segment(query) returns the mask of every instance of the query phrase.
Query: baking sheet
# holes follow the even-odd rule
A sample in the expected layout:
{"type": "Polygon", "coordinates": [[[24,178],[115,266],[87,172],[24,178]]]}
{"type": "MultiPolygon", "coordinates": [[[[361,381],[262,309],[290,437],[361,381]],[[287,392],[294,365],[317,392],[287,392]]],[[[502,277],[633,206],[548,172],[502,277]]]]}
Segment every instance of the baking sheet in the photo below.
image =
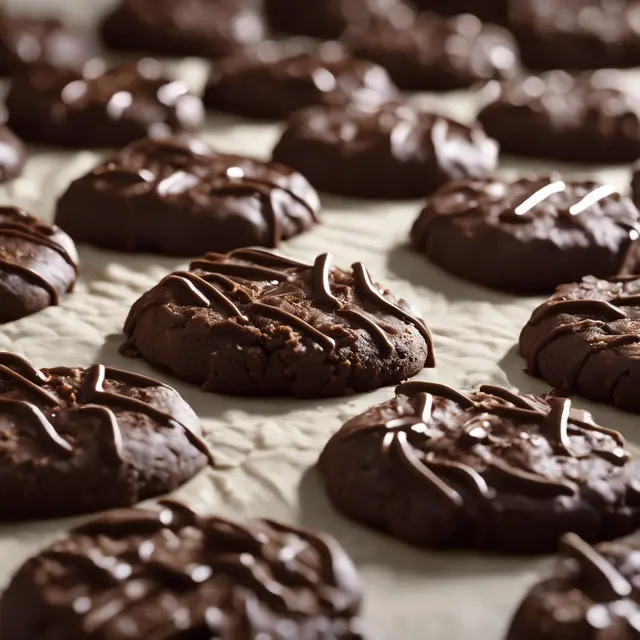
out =
{"type": "MultiPolygon", "coordinates": [[[[146,255],[132,256],[80,247],[81,271],[76,293],[65,297],[60,306],[0,327],[0,348],[20,352],[40,366],[70,365],[85,366],[98,362],[155,376],[176,387],[202,418],[207,439],[220,465],[217,470],[205,472],[174,494],[197,510],[215,512],[241,519],[266,515],[324,530],[336,536],[357,563],[365,583],[365,627],[370,640],[500,640],[515,606],[548,562],[548,558],[512,558],[469,552],[431,552],[414,549],[352,523],[333,512],[321,491],[313,465],[324,444],[345,420],[394,395],[391,387],[351,398],[317,401],[237,399],[207,394],[147,367],[143,362],[118,356],[122,324],[133,301],[167,274],[186,262],[146,255]]],[[[476,287],[447,275],[405,248],[408,232],[422,202],[376,203],[325,197],[324,225],[281,246],[284,254],[309,262],[320,252],[332,251],[337,265],[347,266],[361,259],[380,281],[419,307],[434,335],[438,362],[437,370],[426,370],[418,377],[460,386],[496,383],[528,392],[544,392],[548,386],[525,375],[514,347],[520,330],[542,298],[516,298],[476,287]]],[[[51,221],[57,197],[71,181],[93,166],[101,155],[91,152],[68,153],[33,150],[23,177],[0,189],[0,202],[15,204],[51,221]]],[[[232,117],[209,117],[203,138],[219,150],[268,158],[279,131],[278,125],[255,125],[232,117]]],[[[4,585],[15,569],[28,557],[81,519],[0,526],[0,583],[4,585]]],[[[577,399],[575,405],[592,411],[600,424],[622,430],[636,453],[640,451],[639,417],[577,399]]],[[[504,172],[559,168],[568,174],[588,174],[627,190],[629,169],[589,168],[505,161],[504,172]]],[[[84,21],[111,2],[76,0],[13,0],[20,11],[32,4],[36,10],[58,10],[84,21]]],[[[468,93],[420,97],[421,101],[466,120],[473,118],[479,98],[468,93]]],[[[197,59],[169,64],[197,90],[204,80],[207,68],[197,59]]]]}

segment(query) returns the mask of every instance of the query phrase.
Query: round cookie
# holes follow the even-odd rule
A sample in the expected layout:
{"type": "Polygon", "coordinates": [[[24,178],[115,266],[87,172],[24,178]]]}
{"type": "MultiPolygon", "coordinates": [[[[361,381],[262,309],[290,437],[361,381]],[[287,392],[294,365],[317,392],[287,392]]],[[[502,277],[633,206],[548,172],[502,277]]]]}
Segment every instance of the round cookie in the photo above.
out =
{"type": "Polygon", "coordinates": [[[205,116],[201,99],[189,93],[185,83],[165,77],[161,63],[147,58],[107,70],[102,62],[97,60],[87,64],[82,72],[67,68],[37,66],[23,72],[14,81],[7,97],[10,126],[25,142],[72,148],[103,147],[120,147],[145,136],[162,137],[175,133],[191,132],[200,128],[205,116]]]}
{"type": "Polygon", "coordinates": [[[424,322],[406,301],[397,298],[376,283],[362,263],[353,264],[351,272],[332,267],[331,255],[319,255],[312,266],[264,251],[243,248],[225,255],[211,253],[191,264],[188,270],[170,274],[134,304],[125,323],[124,332],[127,340],[121,351],[124,355],[137,356],[211,392],[246,396],[336,397],[389,385],[416,375],[422,368],[435,366],[431,336],[424,322]]]}
{"type": "Polygon", "coordinates": [[[531,69],[543,70],[558,69],[577,70],[633,67],[640,64],[640,33],[637,26],[638,18],[638,3],[634,0],[562,0],[509,0],[509,28],[519,42],[523,64],[531,69]]]}
{"type": "Polygon", "coordinates": [[[557,173],[546,176],[526,176],[511,182],[498,179],[456,181],[444,186],[428,199],[425,207],[415,222],[411,234],[412,247],[452,274],[488,287],[523,295],[530,295],[550,292],[559,284],[590,274],[605,277],[617,273],[627,264],[633,242],[640,237],[638,211],[631,200],[621,195],[612,187],[585,180],[563,180],[557,173]]]}
{"type": "Polygon", "coordinates": [[[549,300],[536,309],[520,335],[520,353],[528,361],[527,370],[568,394],[575,393],[596,401],[611,404],[622,410],[640,413],[640,397],[637,392],[640,381],[640,276],[618,276],[605,280],[587,276],[581,282],[560,286],[549,300]]]}
{"type": "Polygon", "coordinates": [[[567,534],[561,541],[560,550],[562,555],[548,577],[534,586],[527,594],[512,620],[506,640],[595,640],[599,638],[615,640],[635,640],[640,633],[638,621],[640,612],[637,601],[637,586],[640,581],[639,559],[640,555],[640,543],[638,537],[632,535],[622,539],[592,546],[574,534],[567,534]]]}
{"type": "Polygon", "coordinates": [[[14,576],[0,603],[0,635],[13,640],[34,640],[45,628],[49,638],[132,640],[138,638],[162,640],[193,639],[243,640],[268,638],[361,640],[358,617],[361,600],[361,583],[355,567],[338,542],[327,535],[268,520],[260,520],[244,525],[216,516],[199,516],[181,503],[164,500],[154,509],[128,509],[113,511],[75,529],[66,536],[27,561],[14,576]]]}
{"type": "Polygon", "coordinates": [[[235,248],[256,245],[274,247],[280,242],[309,229],[319,220],[319,196],[302,175],[276,163],[265,163],[249,158],[215,153],[201,142],[176,139],[144,139],[129,145],[85,175],[74,181],[58,201],[56,221],[77,241],[108,249],[130,252],[150,252],[173,256],[196,256],[211,250],[224,252],[235,248]]]}
{"type": "Polygon", "coordinates": [[[213,66],[203,97],[205,105],[214,109],[252,118],[281,119],[300,109],[321,103],[344,104],[352,100],[386,101],[395,98],[399,93],[384,68],[368,61],[356,59],[346,54],[340,48],[326,45],[314,53],[287,54],[284,48],[276,54],[275,58],[266,60],[254,55],[246,54],[223,59],[213,66]]]}
{"type": "Polygon", "coordinates": [[[498,144],[486,136],[480,125],[468,126],[448,118],[403,104],[388,103],[381,105],[353,104],[346,106],[316,106],[292,115],[282,136],[273,152],[273,158],[300,171],[318,190],[352,197],[387,199],[415,198],[427,195],[448,181],[456,179],[485,177],[497,167],[498,144]]]}
{"type": "Polygon", "coordinates": [[[21,175],[26,160],[27,154],[25,147],[21,140],[15,135],[7,125],[2,123],[4,114],[0,114],[0,183],[8,182],[21,175]]]}
{"type": "Polygon", "coordinates": [[[0,520],[59,517],[131,505],[148,498],[174,490],[191,478],[206,465],[210,455],[206,446],[199,438],[200,422],[192,410],[175,390],[155,380],[133,373],[97,365],[85,369],[61,367],[40,370],[16,354],[1,352],[0,360],[0,520]]]}
{"type": "Polygon", "coordinates": [[[477,16],[484,21],[500,24],[507,22],[508,0],[412,0],[413,4],[422,11],[430,11],[449,16],[464,14],[472,14],[477,16]]]}
{"type": "Polygon", "coordinates": [[[118,51],[151,54],[162,56],[199,56],[209,59],[213,59],[231,54],[260,41],[264,36],[264,26],[262,18],[252,2],[233,0],[121,0],[114,10],[105,17],[100,26],[102,38],[107,47],[118,51]]]}
{"type": "Polygon", "coordinates": [[[607,539],[632,532],[640,525],[640,467],[629,459],[621,434],[596,425],[588,412],[572,409],[570,399],[521,395],[488,384],[475,391],[460,391],[439,383],[409,382],[397,388],[396,397],[348,421],[327,444],[318,461],[318,469],[332,504],[347,517],[420,547],[475,548],[517,554],[550,552],[556,549],[560,536],[571,530],[591,541],[607,539]]]}
{"type": "Polygon", "coordinates": [[[445,91],[467,88],[477,83],[497,78],[501,79],[513,77],[519,69],[517,45],[513,37],[506,29],[490,24],[484,24],[475,16],[468,14],[448,18],[432,13],[414,14],[410,10],[402,13],[398,12],[370,21],[365,27],[348,32],[345,36],[345,41],[355,56],[375,62],[386,69],[396,84],[402,89],[410,91],[445,91]]]}
{"type": "Polygon", "coordinates": [[[604,164],[632,162],[640,156],[640,98],[625,90],[614,71],[604,71],[573,76],[561,71],[553,71],[546,74],[489,85],[485,90],[488,102],[478,116],[488,134],[499,142],[502,152],[523,156],[575,162],[604,164]]]}
{"type": "Polygon", "coordinates": [[[75,246],[71,238],[58,227],[49,225],[14,207],[5,206],[0,208],[0,324],[13,321],[41,310],[51,305],[57,305],[62,296],[73,289],[78,271],[78,258],[75,246]]]}

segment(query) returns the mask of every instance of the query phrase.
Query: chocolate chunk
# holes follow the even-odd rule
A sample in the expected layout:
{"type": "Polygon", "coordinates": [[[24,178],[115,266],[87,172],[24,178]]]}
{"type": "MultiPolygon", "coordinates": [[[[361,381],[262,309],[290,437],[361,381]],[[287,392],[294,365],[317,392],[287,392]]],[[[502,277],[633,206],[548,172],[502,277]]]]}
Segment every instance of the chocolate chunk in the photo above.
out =
{"type": "Polygon", "coordinates": [[[47,224],[14,207],[0,207],[0,323],[13,321],[41,310],[51,305],[57,305],[61,297],[73,288],[76,280],[78,268],[78,259],[74,243],[69,236],[58,228],[47,224]]]}
{"type": "Polygon", "coordinates": [[[567,393],[576,393],[596,401],[611,404],[623,410],[640,413],[640,397],[637,392],[640,381],[640,276],[621,276],[603,280],[590,276],[577,283],[560,286],[551,298],[535,311],[520,335],[520,352],[528,360],[527,371],[531,374],[540,377],[567,393]]]}
{"type": "Polygon", "coordinates": [[[358,616],[361,598],[361,584],[355,567],[337,541],[327,535],[264,519],[245,525],[216,516],[199,516],[181,503],[165,500],[152,510],[132,509],[112,511],[78,528],[25,563],[14,576],[0,603],[0,634],[12,640],[34,640],[44,628],[51,638],[144,638],[157,640],[218,638],[223,639],[275,638],[360,640],[358,616]]]}
{"type": "MultiPolygon", "coordinates": [[[[421,11],[430,11],[449,16],[453,16],[463,14],[470,14],[475,15],[485,21],[500,24],[504,24],[507,20],[508,8],[509,0],[411,0],[421,11]]],[[[516,3],[522,0],[515,0],[516,3]]]]}
{"type": "Polygon", "coordinates": [[[354,55],[382,65],[401,89],[415,91],[445,91],[469,87],[478,82],[513,77],[519,68],[517,46],[511,33],[500,27],[481,23],[477,17],[468,14],[447,18],[431,13],[424,13],[417,16],[411,11],[396,11],[388,15],[371,21],[364,27],[350,31],[344,37],[354,55]]]}
{"type": "Polygon", "coordinates": [[[523,601],[513,619],[506,640],[595,640],[599,638],[615,640],[636,640],[640,634],[638,599],[640,540],[637,535],[592,546],[574,534],[567,534],[560,543],[561,557],[548,577],[533,587],[523,601]]]}
{"type": "Polygon", "coordinates": [[[128,146],[87,174],[73,182],[58,202],[56,222],[76,240],[104,248],[128,252],[151,252],[165,255],[186,256],[200,255],[208,250],[225,251],[240,247],[257,245],[275,247],[283,239],[287,239],[311,228],[319,219],[320,204],[317,193],[300,174],[276,163],[265,163],[249,158],[215,153],[201,142],[175,139],[144,139],[128,146]]]}
{"type": "Polygon", "coordinates": [[[137,355],[210,392],[246,396],[331,397],[370,390],[406,379],[435,364],[431,336],[424,322],[406,301],[397,298],[377,284],[362,263],[354,264],[350,273],[333,267],[330,254],[319,255],[312,266],[264,251],[244,249],[225,255],[210,253],[190,265],[189,270],[172,273],[139,299],[131,309],[124,328],[127,342],[123,348],[124,355],[137,355]]]}
{"type": "Polygon", "coordinates": [[[5,520],[64,516],[135,504],[140,501],[176,489],[202,469],[210,458],[207,447],[199,437],[200,425],[198,418],[174,389],[144,376],[99,365],[93,365],[87,369],[60,367],[40,370],[16,354],[1,352],[0,360],[0,518],[5,520]]]}
{"type": "Polygon", "coordinates": [[[15,135],[7,125],[2,123],[6,118],[4,114],[0,113],[0,183],[4,183],[13,180],[21,174],[26,160],[27,153],[24,145],[20,139],[15,135]]]}
{"type": "Polygon", "coordinates": [[[637,2],[625,0],[564,0],[560,2],[553,0],[510,0],[509,27],[519,42],[522,60],[527,68],[540,70],[561,69],[575,70],[632,67],[640,65],[640,33],[637,26],[637,2]]]}
{"type": "Polygon", "coordinates": [[[101,24],[101,32],[104,43],[110,48],[121,51],[143,53],[165,56],[199,56],[211,59],[229,55],[261,40],[264,35],[264,26],[262,18],[251,1],[243,0],[122,0],[101,24]]]}
{"type": "Polygon", "coordinates": [[[503,152],[519,155],[585,163],[629,163],[640,157],[640,98],[622,87],[621,79],[611,70],[573,76],[561,71],[554,71],[543,75],[488,85],[486,90],[489,101],[478,117],[488,134],[499,142],[503,152]]]}
{"type": "Polygon", "coordinates": [[[389,199],[415,198],[429,194],[445,183],[453,179],[486,177],[497,165],[498,145],[487,137],[479,125],[467,126],[451,119],[399,103],[388,103],[383,105],[351,104],[347,108],[336,106],[317,106],[293,114],[282,137],[273,151],[273,158],[297,169],[319,190],[354,197],[389,199]]]}
{"type": "Polygon", "coordinates": [[[70,68],[34,67],[17,76],[7,96],[9,124],[26,142],[73,148],[102,147],[120,147],[145,136],[162,137],[175,133],[196,131],[203,122],[204,112],[201,100],[188,92],[186,84],[165,77],[160,62],[150,59],[143,59],[135,63],[129,63],[107,70],[102,62],[96,60],[87,64],[82,72],[70,68]]]}
{"type": "Polygon", "coordinates": [[[595,425],[589,413],[573,409],[570,399],[519,395],[497,386],[484,385],[476,391],[460,391],[442,384],[427,382],[408,382],[396,388],[396,397],[347,422],[325,447],[317,465],[328,495],[335,507],[350,518],[420,547],[478,548],[511,553],[540,553],[554,550],[561,535],[571,530],[591,541],[606,539],[629,533],[640,526],[640,502],[637,492],[640,469],[631,461],[620,433],[595,425]]]}
{"type": "Polygon", "coordinates": [[[525,295],[551,292],[559,284],[591,274],[603,277],[618,273],[628,260],[633,242],[639,237],[638,211],[629,198],[621,196],[613,187],[582,180],[563,180],[557,173],[546,176],[528,176],[512,181],[494,179],[453,182],[443,187],[430,198],[411,230],[412,247],[452,274],[489,287],[525,295]]]}
{"type": "Polygon", "coordinates": [[[342,49],[331,44],[320,48],[316,53],[288,54],[285,47],[278,51],[271,50],[267,59],[254,55],[245,54],[223,59],[214,65],[204,95],[204,104],[215,109],[253,118],[274,119],[285,118],[296,110],[322,103],[339,104],[360,100],[385,101],[396,97],[399,93],[385,70],[376,64],[348,56],[342,49]]]}

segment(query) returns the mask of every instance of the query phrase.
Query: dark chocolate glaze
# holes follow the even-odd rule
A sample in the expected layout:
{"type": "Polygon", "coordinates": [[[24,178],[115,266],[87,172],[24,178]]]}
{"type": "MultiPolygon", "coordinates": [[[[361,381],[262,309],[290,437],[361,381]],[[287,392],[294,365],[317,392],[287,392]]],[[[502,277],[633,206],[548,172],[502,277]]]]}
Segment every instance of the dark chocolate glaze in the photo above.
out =
{"type": "Polygon", "coordinates": [[[359,640],[357,615],[360,607],[360,582],[353,564],[337,542],[327,535],[268,520],[242,525],[220,517],[198,515],[182,504],[164,500],[156,510],[125,510],[110,512],[72,531],[70,535],[27,562],[19,571],[0,602],[0,632],[13,640],[32,640],[35,628],[46,628],[52,639],[67,637],[128,638],[126,620],[134,620],[138,637],[166,640],[187,634],[190,639],[250,640],[259,636],[282,637],[277,629],[292,629],[288,636],[306,640],[325,638],[359,640]],[[37,604],[25,601],[21,583],[39,584],[37,604]],[[74,594],[64,588],[62,600],[54,596],[73,575],[74,594]],[[103,617],[104,606],[116,607],[119,614],[103,617]],[[74,605],[81,600],[89,603],[80,613],[74,605]],[[61,616],[59,612],[75,610],[74,615],[61,616]],[[176,611],[185,611],[186,617],[177,616],[176,611]]]}

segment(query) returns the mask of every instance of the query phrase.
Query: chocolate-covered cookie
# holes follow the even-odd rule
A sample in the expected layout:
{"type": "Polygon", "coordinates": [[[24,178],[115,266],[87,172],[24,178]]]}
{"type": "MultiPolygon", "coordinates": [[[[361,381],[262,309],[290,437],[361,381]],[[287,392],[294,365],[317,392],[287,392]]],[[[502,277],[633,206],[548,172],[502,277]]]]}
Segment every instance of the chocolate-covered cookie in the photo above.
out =
{"type": "Polygon", "coordinates": [[[518,70],[517,46],[513,37],[506,29],[490,24],[484,24],[475,16],[468,14],[447,18],[430,12],[417,15],[410,11],[400,12],[396,11],[390,15],[371,20],[366,26],[346,32],[345,39],[354,55],[377,63],[384,67],[401,89],[416,91],[445,91],[470,87],[475,83],[496,78],[512,78],[518,70]]]}
{"type": "Polygon", "coordinates": [[[205,91],[203,100],[208,107],[252,118],[276,119],[285,118],[296,110],[322,103],[341,104],[360,99],[383,101],[395,98],[398,92],[386,71],[381,67],[371,62],[351,57],[338,47],[325,45],[313,53],[288,54],[284,48],[273,58],[265,59],[255,55],[246,54],[223,59],[213,66],[205,91]]]}
{"type": "Polygon", "coordinates": [[[206,465],[210,455],[206,446],[199,436],[200,424],[196,415],[174,389],[147,377],[97,364],[86,369],[61,367],[40,370],[16,354],[1,352],[0,358],[0,519],[58,517],[129,505],[173,490],[191,478],[206,465]]]}
{"type": "Polygon", "coordinates": [[[509,27],[519,42],[522,60],[527,67],[540,70],[555,69],[579,70],[590,69],[632,67],[640,64],[640,33],[637,26],[638,4],[635,0],[562,0],[509,0],[509,27]]]}
{"type": "Polygon", "coordinates": [[[72,289],[76,281],[78,266],[78,258],[74,243],[69,236],[56,226],[49,225],[14,207],[0,207],[0,323],[13,321],[41,310],[51,305],[57,305],[61,297],[72,289]]]}
{"type": "Polygon", "coordinates": [[[251,0],[122,0],[112,12],[106,16],[101,24],[102,39],[108,47],[119,51],[145,53],[163,56],[199,56],[212,59],[231,54],[261,40],[264,35],[263,19],[251,0]]]}
{"type": "Polygon", "coordinates": [[[485,135],[481,125],[468,126],[449,118],[402,104],[388,103],[382,105],[352,104],[348,106],[317,106],[293,114],[287,123],[287,127],[273,152],[273,158],[299,170],[318,190],[353,197],[388,199],[416,198],[431,193],[446,182],[456,179],[485,177],[496,168],[499,145],[485,135]]]}
{"type": "Polygon", "coordinates": [[[4,114],[0,114],[0,183],[8,182],[19,176],[22,172],[26,159],[27,153],[23,143],[3,121],[6,119],[4,114]]]}
{"type": "Polygon", "coordinates": [[[640,552],[640,539],[636,534],[613,542],[604,542],[593,547],[576,535],[570,533],[564,536],[560,545],[561,557],[548,577],[534,586],[526,596],[512,620],[506,640],[635,640],[640,636],[639,614],[637,596],[640,573],[638,559],[640,552]]]}
{"type": "Polygon", "coordinates": [[[584,163],[630,163],[640,156],[640,98],[623,89],[614,71],[602,71],[574,76],[561,71],[552,71],[539,77],[535,76],[500,83],[492,83],[485,89],[488,101],[478,117],[488,134],[499,142],[503,153],[584,163]]]}
{"type": "Polygon", "coordinates": [[[463,14],[470,14],[475,15],[485,21],[500,24],[507,22],[508,4],[510,0],[411,0],[414,5],[423,11],[430,11],[445,15],[451,16],[463,14]]]}
{"type": "Polygon", "coordinates": [[[63,23],[56,19],[45,19],[11,15],[0,8],[0,75],[11,75],[25,67],[38,63],[79,67],[83,65],[94,54],[94,44],[86,32],[63,23]]]}
{"type": "Polygon", "coordinates": [[[96,60],[87,64],[82,72],[67,68],[56,68],[40,65],[26,70],[16,77],[7,96],[9,124],[25,142],[73,148],[102,147],[120,147],[145,136],[162,137],[175,133],[196,131],[202,123],[204,114],[201,99],[189,93],[183,82],[166,78],[160,62],[150,59],[144,59],[107,70],[102,62],[96,60]]]}
{"type": "Polygon", "coordinates": [[[542,378],[565,393],[576,393],[596,401],[610,404],[627,411],[640,412],[640,397],[637,391],[640,380],[640,276],[620,276],[604,280],[590,276],[577,283],[560,286],[551,298],[535,311],[520,335],[520,352],[527,360],[528,373],[542,378]]]}
{"type": "Polygon", "coordinates": [[[362,586],[355,567],[337,541],[327,535],[265,519],[243,525],[217,516],[199,516],[181,503],[165,500],[153,509],[128,509],[109,512],[80,527],[27,561],[14,576],[0,603],[0,634],[10,640],[35,640],[43,628],[52,639],[131,640],[135,638],[159,640],[193,639],[244,640],[274,638],[304,640],[361,640],[358,618],[362,586]]]}
{"type": "Polygon", "coordinates": [[[386,532],[402,540],[423,547],[479,548],[512,553],[533,553],[554,551],[561,535],[571,530],[591,541],[613,538],[636,530],[640,524],[640,467],[629,459],[621,434],[594,424],[590,413],[573,409],[570,399],[521,395],[488,384],[475,391],[462,391],[434,382],[408,382],[397,388],[396,397],[348,421],[326,446],[317,465],[329,497],[336,508],[354,520],[386,532]]]}
{"type": "Polygon", "coordinates": [[[350,272],[333,267],[330,254],[320,255],[311,266],[272,253],[242,248],[225,255],[210,253],[190,265],[189,270],[176,272],[166,277],[133,305],[124,328],[127,341],[122,350],[125,355],[136,355],[210,392],[247,396],[331,397],[370,390],[412,377],[424,367],[434,366],[433,344],[427,326],[407,302],[397,298],[377,284],[362,263],[355,263],[350,272]]]}
{"type": "Polygon", "coordinates": [[[215,153],[203,143],[172,138],[160,140],[144,139],[128,146],[87,174],[73,182],[58,202],[56,222],[76,240],[104,248],[129,252],[152,252],[166,255],[195,256],[210,250],[225,252],[235,248],[256,245],[271,247],[310,228],[319,220],[319,196],[302,175],[278,163],[266,163],[249,158],[215,153]]]}
{"type": "Polygon", "coordinates": [[[613,187],[584,180],[565,180],[555,173],[547,176],[526,176],[511,182],[498,179],[456,181],[444,186],[428,199],[411,232],[411,246],[454,275],[489,287],[519,294],[549,293],[559,284],[591,274],[604,277],[618,273],[628,261],[632,244],[640,235],[637,209],[630,199],[620,195],[613,187]]]}

